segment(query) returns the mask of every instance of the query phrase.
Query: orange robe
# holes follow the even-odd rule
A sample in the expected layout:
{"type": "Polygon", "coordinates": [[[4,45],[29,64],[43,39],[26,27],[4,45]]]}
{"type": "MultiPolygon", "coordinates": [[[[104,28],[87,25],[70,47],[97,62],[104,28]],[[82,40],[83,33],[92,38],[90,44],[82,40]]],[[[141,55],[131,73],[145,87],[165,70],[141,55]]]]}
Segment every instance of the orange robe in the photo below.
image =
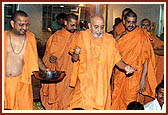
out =
{"type": "Polygon", "coordinates": [[[74,65],[73,73],[71,77],[71,83],[70,85],[75,88],[71,102],[70,109],[76,108],[82,108],[86,110],[100,110],[111,109],[111,90],[110,81],[113,68],[117,62],[121,61],[121,57],[118,50],[116,48],[116,43],[114,38],[110,34],[104,33],[103,37],[97,39],[92,37],[91,32],[90,30],[85,30],[87,31],[80,32],[80,34],[76,41],[72,45],[70,51],[72,53],[75,46],[79,46],[81,49],[81,51],[79,55],[80,61],[75,62],[74,65]]]}
{"type": "Polygon", "coordinates": [[[126,77],[125,73],[122,72],[117,69],[115,69],[113,77],[114,77],[114,87],[112,95],[112,109],[115,110],[125,110],[128,104],[133,101],[138,101],[142,103],[140,99],[139,101],[138,95],[138,91],[140,88],[140,84],[141,76],[143,69],[143,65],[146,60],[148,64],[148,66],[146,80],[146,92],[143,93],[146,94],[152,97],[155,97],[155,89],[157,85],[155,74],[155,58],[153,49],[149,39],[147,35],[142,29],[137,27],[134,31],[130,32],[118,40],[117,46],[118,46],[123,61],[130,65],[134,67],[138,66],[138,68],[131,77],[126,77]]]}
{"type": "MultiPolygon", "coordinates": [[[[32,110],[33,108],[33,96],[32,89],[31,76],[33,71],[38,71],[38,58],[36,42],[35,37],[31,32],[27,32],[26,35],[27,38],[26,43],[26,47],[24,57],[24,64],[23,71],[21,75],[16,77],[6,77],[4,73],[4,99],[5,99],[4,102],[5,109],[24,110],[32,110]]],[[[4,60],[5,66],[6,64],[6,55],[8,40],[8,31],[5,31],[4,34],[4,60]]],[[[5,67],[3,72],[6,73],[6,66],[5,67]]]]}
{"type": "Polygon", "coordinates": [[[125,30],[125,28],[122,22],[121,22],[116,26],[115,30],[117,34],[117,36],[124,32],[125,30]]]}
{"type": "MultiPolygon", "coordinates": [[[[156,63],[156,77],[158,85],[161,81],[162,81],[164,73],[164,56],[160,56],[156,54],[155,53],[156,63]]],[[[151,37],[154,43],[154,49],[155,49],[160,46],[164,45],[163,41],[162,41],[158,38],[157,37],[155,34],[151,33],[150,32],[150,37],[151,37]]]]}
{"type": "Polygon", "coordinates": [[[43,59],[44,64],[49,68],[52,70],[65,71],[66,75],[64,79],[61,82],[57,83],[42,83],[42,87],[40,91],[41,99],[42,103],[47,110],[67,110],[69,106],[69,104],[71,97],[73,89],[69,87],[70,80],[70,76],[72,71],[72,62],[71,57],[68,53],[70,45],[75,39],[78,35],[78,33],[73,33],[73,34],[69,32],[65,29],[61,29],[63,30],[59,30],[52,35],[49,39],[47,43],[47,45],[43,59]],[[49,60],[50,56],[54,56],[57,57],[57,62],[55,63],[50,63],[49,60]]]}

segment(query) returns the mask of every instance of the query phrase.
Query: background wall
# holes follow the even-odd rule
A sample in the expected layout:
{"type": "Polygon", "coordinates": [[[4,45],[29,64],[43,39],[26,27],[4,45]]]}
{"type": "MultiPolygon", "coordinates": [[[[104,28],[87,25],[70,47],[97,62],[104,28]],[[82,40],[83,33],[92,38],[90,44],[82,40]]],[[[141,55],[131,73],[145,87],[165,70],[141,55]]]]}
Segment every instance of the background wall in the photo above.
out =
{"type": "MultiPolygon", "coordinates": [[[[104,17],[105,19],[106,15],[107,14],[108,14],[107,18],[109,19],[105,20],[107,24],[107,32],[111,31],[114,23],[115,18],[120,17],[122,17],[121,16],[123,9],[127,8],[128,7],[132,9],[137,14],[138,18],[138,25],[142,19],[145,18],[149,18],[151,21],[156,23],[156,34],[160,34],[159,31],[160,12],[160,4],[112,4],[112,1],[110,4],[109,3],[107,8],[107,4],[100,4],[100,6],[98,6],[99,10],[99,14],[100,12],[104,17]],[[108,8],[108,10],[105,9],[108,8]],[[107,13],[105,12],[108,11],[107,13]]],[[[30,25],[31,23],[30,29],[36,36],[38,38],[44,41],[46,41],[51,34],[50,32],[43,32],[42,29],[42,4],[20,4],[17,9],[22,10],[23,10],[28,13],[28,14],[30,17],[30,25]]],[[[90,6],[90,13],[91,15],[96,13],[97,4],[90,4],[86,7],[90,6]]],[[[163,30],[163,26],[160,30],[162,32],[163,30]]]]}

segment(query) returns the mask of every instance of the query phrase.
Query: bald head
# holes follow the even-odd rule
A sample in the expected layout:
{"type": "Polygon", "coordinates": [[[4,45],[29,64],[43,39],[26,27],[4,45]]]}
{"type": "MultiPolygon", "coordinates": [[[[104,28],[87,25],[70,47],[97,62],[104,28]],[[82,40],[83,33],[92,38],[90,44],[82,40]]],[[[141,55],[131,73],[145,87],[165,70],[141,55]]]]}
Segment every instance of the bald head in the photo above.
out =
{"type": "Polygon", "coordinates": [[[148,19],[146,18],[142,20],[141,22],[141,26],[144,30],[145,29],[150,32],[151,26],[151,21],[148,19]]]}
{"type": "Polygon", "coordinates": [[[90,21],[88,22],[93,23],[97,20],[99,20],[103,21],[104,24],[104,18],[100,15],[95,15],[90,17],[90,21]]]}
{"type": "Polygon", "coordinates": [[[89,27],[91,31],[92,36],[95,38],[99,38],[103,36],[104,30],[104,21],[103,17],[99,15],[94,15],[96,16],[91,16],[90,19],[89,27]]]}

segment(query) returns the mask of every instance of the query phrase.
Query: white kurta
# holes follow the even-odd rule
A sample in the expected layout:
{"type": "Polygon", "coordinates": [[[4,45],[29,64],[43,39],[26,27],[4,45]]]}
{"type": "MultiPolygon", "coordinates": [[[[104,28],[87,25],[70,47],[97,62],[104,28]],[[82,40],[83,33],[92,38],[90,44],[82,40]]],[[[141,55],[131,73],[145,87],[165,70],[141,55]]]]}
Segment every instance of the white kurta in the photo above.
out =
{"type": "Polygon", "coordinates": [[[166,108],[165,109],[165,104],[162,105],[162,107],[160,106],[158,100],[156,99],[144,105],[144,109],[147,110],[165,110],[166,108]]]}

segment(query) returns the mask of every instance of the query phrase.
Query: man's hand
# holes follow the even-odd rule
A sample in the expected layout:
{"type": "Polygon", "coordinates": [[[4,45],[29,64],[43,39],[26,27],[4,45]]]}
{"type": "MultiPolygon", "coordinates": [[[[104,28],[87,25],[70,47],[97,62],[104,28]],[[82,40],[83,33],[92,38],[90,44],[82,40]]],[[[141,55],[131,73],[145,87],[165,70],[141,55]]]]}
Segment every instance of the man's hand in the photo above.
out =
{"type": "Polygon", "coordinates": [[[57,59],[57,57],[53,56],[52,55],[49,59],[50,63],[55,63],[57,59]]]}
{"type": "Polygon", "coordinates": [[[135,68],[129,65],[125,66],[124,70],[125,70],[127,75],[130,74],[134,73],[134,72],[137,68],[138,66],[135,68]]]}
{"type": "Polygon", "coordinates": [[[49,68],[46,68],[44,71],[46,72],[51,71],[49,68]]]}
{"type": "Polygon", "coordinates": [[[81,49],[81,48],[77,46],[73,49],[75,50],[73,55],[72,56],[72,61],[75,62],[79,61],[79,56],[81,49]]]}
{"type": "Polygon", "coordinates": [[[117,64],[116,62],[117,67],[125,71],[127,73],[125,74],[129,76],[133,73],[135,72],[133,71],[136,71],[138,67],[137,65],[135,68],[130,65],[126,64],[123,60],[120,60],[117,64]]]}
{"type": "Polygon", "coordinates": [[[80,54],[81,48],[77,46],[73,49],[75,50],[74,53],[76,54],[80,54]]]}
{"type": "Polygon", "coordinates": [[[79,61],[79,54],[75,54],[75,52],[72,56],[72,61],[75,62],[79,61]]]}

